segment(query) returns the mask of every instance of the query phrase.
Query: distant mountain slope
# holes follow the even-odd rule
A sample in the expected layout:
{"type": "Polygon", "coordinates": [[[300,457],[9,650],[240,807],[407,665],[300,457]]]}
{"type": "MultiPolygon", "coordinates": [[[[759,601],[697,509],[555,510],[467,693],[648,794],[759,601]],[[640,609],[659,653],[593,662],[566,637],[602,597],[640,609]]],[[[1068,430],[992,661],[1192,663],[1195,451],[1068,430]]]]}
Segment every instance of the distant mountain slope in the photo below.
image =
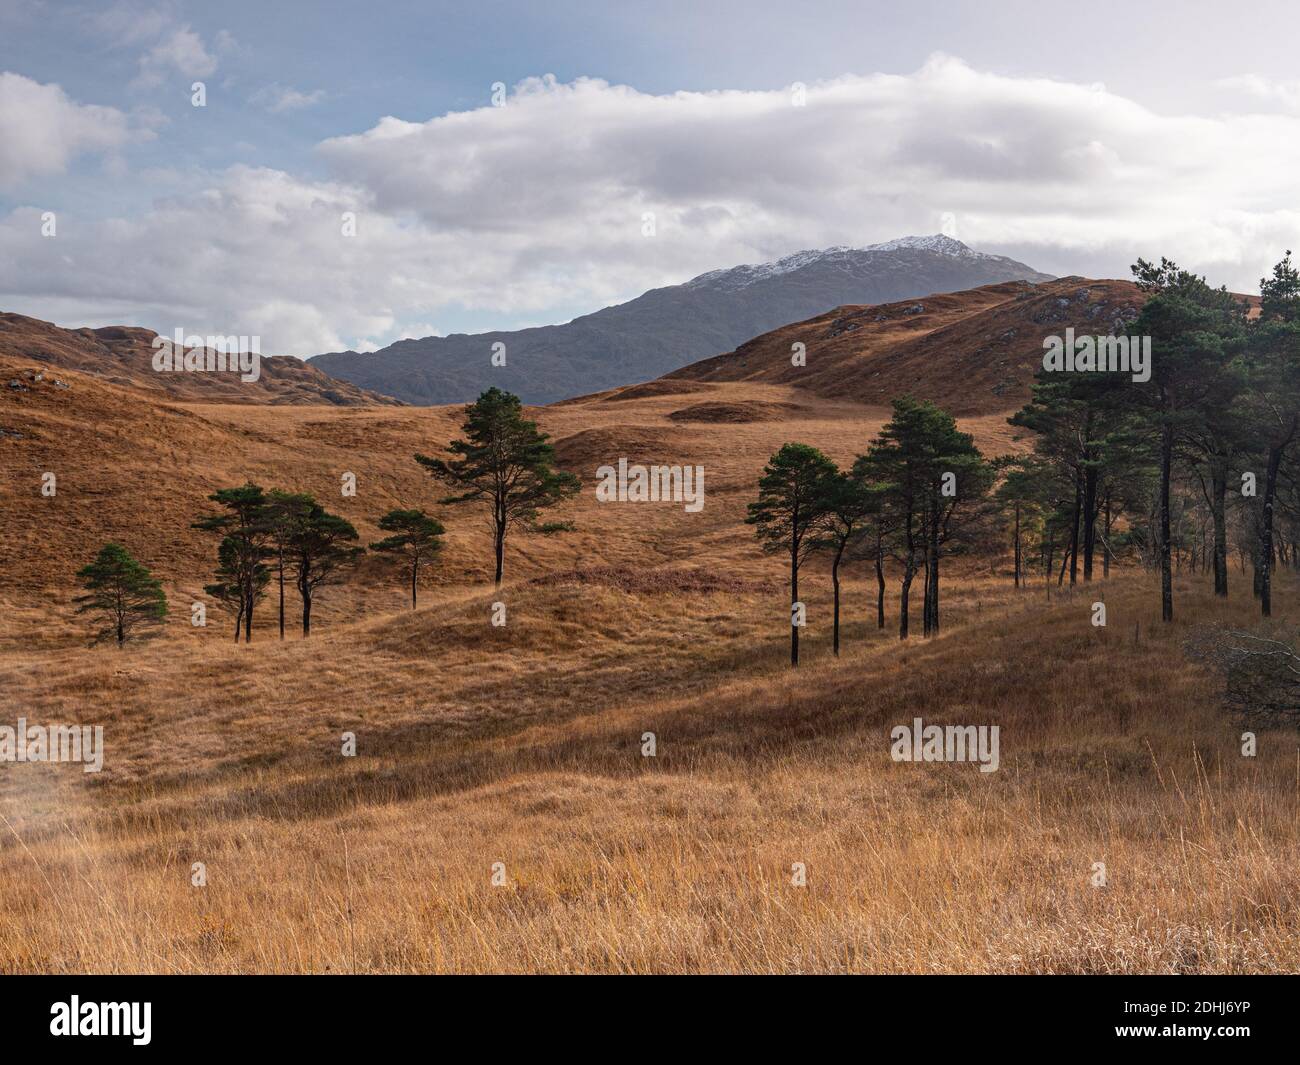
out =
{"type": "Polygon", "coordinates": [[[0,313],[0,355],[34,361],[55,368],[95,374],[114,384],[140,389],[168,398],[193,401],[231,403],[364,405],[397,403],[390,397],[369,392],[352,384],[332,378],[319,369],[293,357],[262,358],[259,381],[243,382],[237,374],[197,372],[156,372],[153,366],[153,341],[157,334],[148,329],[118,326],[95,329],[65,329],[48,322],[11,313],[0,313]]]}
{"type": "Polygon", "coordinates": [[[1017,279],[1045,280],[1049,277],[1009,258],[976,252],[955,239],[937,236],[905,238],[861,249],[839,247],[797,253],[773,263],[741,266],[707,273],[683,284],[652,290],[635,299],[558,325],[514,331],[405,340],[373,353],[341,352],[315,356],[310,363],[332,376],[417,404],[431,405],[469,401],[492,384],[513,391],[529,403],[539,404],[651,379],[705,357],[730,349],[756,335],[838,305],[886,302],[1017,279]],[[497,341],[506,345],[506,367],[491,366],[492,347],[497,341]]]}
{"type": "MultiPolygon", "coordinates": [[[[1042,366],[1043,339],[1073,325],[1077,334],[1104,335],[1121,332],[1141,307],[1144,296],[1131,282],[1068,277],[1037,284],[1017,281],[985,286],[968,291],[874,306],[844,306],[753,338],[731,352],[698,362],[667,375],[653,386],[658,389],[689,388],[692,382],[745,382],[792,385],[828,397],[884,405],[904,393],[931,400],[962,416],[994,413],[1019,407],[1028,397],[1034,373],[1042,366]],[[791,365],[792,345],[805,344],[806,366],[791,365]]],[[[608,398],[616,401],[624,390],[616,390],[608,398]]]]}

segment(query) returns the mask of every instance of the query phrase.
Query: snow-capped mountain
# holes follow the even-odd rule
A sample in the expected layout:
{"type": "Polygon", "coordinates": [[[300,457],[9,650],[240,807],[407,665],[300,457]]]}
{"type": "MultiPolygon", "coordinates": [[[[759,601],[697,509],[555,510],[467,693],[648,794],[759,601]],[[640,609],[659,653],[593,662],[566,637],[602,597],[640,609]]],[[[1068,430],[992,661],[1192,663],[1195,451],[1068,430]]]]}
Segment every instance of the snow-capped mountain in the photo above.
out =
{"type": "Polygon", "coordinates": [[[842,246],[798,251],[769,263],[751,264],[711,271],[686,282],[690,286],[718,285],[729,287],[741,287],[820,264],[838,264],[853,267],[868,256],[909,251],[919,251],[966,260],[982,260],[1016,265],[1013,260],[976,251],[954,238],[941,234],[924,236],[909,236],[860,248],[842,246]]]}
{"type": "Polygon", "coordinates": [[[492,384],[514,392],[530,403],[545,403],[654,378],[708,356],[731,350],[751,337],[845,304],[884,303],[1010,280],[1043,281],[1049,277],[1015,260],[974,251],[958,240],[938,234],[906,237],[862,248],[838,247],[795,252],[771,262],[710,271],[682,284],[652,290],[630,301],[557,325],[513,331],[404,340],[367,355],[351,351],[315,356],[312,365],[337,378],[417,404],[467,403],[492,384]],[[506,343],[507,367],[491,365],[492,344],[506,343]]]}

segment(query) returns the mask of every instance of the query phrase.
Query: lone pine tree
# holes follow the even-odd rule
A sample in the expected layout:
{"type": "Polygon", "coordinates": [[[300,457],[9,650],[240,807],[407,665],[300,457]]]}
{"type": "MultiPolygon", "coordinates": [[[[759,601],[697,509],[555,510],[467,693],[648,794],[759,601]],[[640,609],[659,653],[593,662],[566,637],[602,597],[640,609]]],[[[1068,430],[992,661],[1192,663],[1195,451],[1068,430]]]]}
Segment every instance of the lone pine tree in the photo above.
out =
{"type": "Polygon", "coordinates": [[[120,648],[137,629],[161,624],[167,613],[166,598],[160,583],[144,565],[133,557],[122,545],[111,542],[104,545],[91,563],[81,569],[77,575],[86,593],[73,600],[79,604],[77,613],[94,613],[100,615],[106,624],[96,635],[96,642],[113,637],[120,648]]]}
{"type": "Polygon", "coordinates": [[[554,469],[554,450],[535,423],[524,418],[519,397],[492,386],[465,409],[464,438],[453,441],[448,447],[454,458],[447,460],[417,454],[415,458],[435,479],[458,493],[441,501],[446,504],[479,503],[489,511],[494,541],[496,587],[502,584],[505,540],[511,528],[527,528],[540,532],[561,531],[565,525],[537,526],[538,513],[577,493],[581,484],[574,475],[554,469]]]}

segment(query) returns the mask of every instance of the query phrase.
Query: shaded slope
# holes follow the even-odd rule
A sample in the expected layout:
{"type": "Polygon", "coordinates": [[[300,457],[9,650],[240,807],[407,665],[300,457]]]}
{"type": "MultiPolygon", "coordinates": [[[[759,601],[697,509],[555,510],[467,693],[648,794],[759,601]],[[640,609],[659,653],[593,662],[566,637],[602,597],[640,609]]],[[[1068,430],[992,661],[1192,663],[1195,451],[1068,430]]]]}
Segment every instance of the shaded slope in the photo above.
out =
{"type": "Polygon", "coordinates": [[[261,360],[259,381],[244,382],[234,373],[156,372],[153,365],[155,331],[122,325],[95,329],[65,329],[48,322],[11,313],[0,313],[0,355],[30,360],[55,368],[95,374],[112,383],[175,399],[229,403],[314,404],[326,403],[334,405],[393,404],[397,401],[330,377],[320,368],[293,357],[265,357],[261,360]]]}
{"type": "Polygon", "coordinates": [[[960,415],[985,414],[1017,408],[1027,400],[1034,373],[1042,366],[1043,340],[1072,326],[1079,335],[1121,333],[1141,308],[1142,295],[1133,283],[1072,277],[1042,283],[1010,282],[920,300],[870,306],[844,306],[759,336],[729,352],[667,374],[662,384],[697,382],[758,382],[792,385],[821,395],[881,405],[904,393],[931,400],[960,415]],[[791,365],[792,349],[797,342],[806,346],[806,366],[791,365]]]}

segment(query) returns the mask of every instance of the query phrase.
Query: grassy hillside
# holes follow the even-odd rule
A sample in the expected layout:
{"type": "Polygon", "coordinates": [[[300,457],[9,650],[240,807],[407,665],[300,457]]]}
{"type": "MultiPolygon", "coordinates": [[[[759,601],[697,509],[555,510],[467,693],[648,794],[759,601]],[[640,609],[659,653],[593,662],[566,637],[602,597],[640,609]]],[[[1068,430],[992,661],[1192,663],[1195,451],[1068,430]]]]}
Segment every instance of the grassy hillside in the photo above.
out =
{"type": "MultiPolygon", "coordinates": [[[[1185,620],[1161,632],[1151,583],[1129,576],[1106,587],[1111,626],[1088,626],[1090,593],[1047,600],[986,578],[963,583],[944,636],[905,647],[863,623],[866,589],[854,586],[847,655],[829,658],[824,619],[810,628],[812,652],[796,675],[784,668],[778,597],[755,590],[667,595],[573,582],[510,590],[514,620],[502,631],[485,628],[486,596],[462,596],[419,611],[339,627],[321,640],[235,649],[163,643],[123,654],[72,650],[40,660],[9,654],[11,712],[105,722],[111,769],[90,783],[77,767],[6,767],[0,864],[0,969],[7,971],[951,971],[1287,971],[1300,964],[1294,875],[1300,794],[1295,733],[1261,731],[1258,757],[1240,757],[1237,728],[1217,710],[1212,680],[1182,660],[1178,640],[1210,610],[1207,594],[1181,581],[1185,620]],[[888,731],[917,713],[934,722],[999,724],[1002,768],[892,763],[888,731]],[[342,732],[357,734],[358,756],[340,757],[342,732]],[[208,887],[189,886],[194,861],[206,864],[208,887]],[[793,862],[806,864],[807,887],[790,884],[793,862]],[[1097,861],[1107,864],[1107,887],[1089,884],[1097,861]],[[656,734],[657,757],[641,756],[644,732],[656,734]],[[491,884],[499,861],[507,883],[491,884]]],[[[1244,622],[1252,607],[1239,593],[1230,612],[1244,622]]]]}
{"type": "MultiPolygon", "coordinates": [[[[1247,624],[1256,612],[1237,570],[1228,605],[1212,604],[1205,578],[1179,575],[1177,623],[1161,627],[1155,585],[1136,571],[1049,601],[1041,584],[1017,593],[998,559],[963,563],[946,576],[943,636],[900,644],[893,633],[898,583],[890,574],[888,631],[874,627],[874,581],[855,563],[845,591],[845,654],[829,656],[829,564],[814,559],[803,581],[810,618],[800,670],[786,667],[788,603],[782,560],[762,556],[742,518],[764,460],[787,439],[814,442],[842,463],[864,448],[886,411],[779,383],[667,380],[535,411],[565,466],[588,480],[583,493],[554,516],[575,521],[575,534],[511,540],[503,590],[491,589],[489,534],[480,515],[446,508],[410,454],[445,446],[459,418],[455,409],[218,406],[155,401],[73,372],[68,387],[0,399],[4,553],[0,553],[0,720],[103,724],[108,754],[98,776],[73,765],[0,765],[0,972],[821,971],[1294,971],[1300,964],[1297,885],[1300,754],[1294,731],[1260,730],[1258,757],[1240,756],[1240,727],[1218,709],[1217,679],[1183,657],[1182,640],[1211,618],[1247,624]],[[189,526],[209,491],[247,479],[314,492],[374,540],[377,516],[396,504],[431,508],[447,522],[449,547],[415,613],[398,578],[369,561],[349,584],[324,589],[311,639],[274,640],[272,602],[262,604],[253,644],[237,646],[221,613],[203,630],[189,626],[189,601],[209,578],[215,544],[189,526]],[[159,640],[118,650],[86,647],[87,626],[71,614],[72,574],[107,537],[119,537],[164,578],[174,615],[159,640]],[[675,504],[599,505],[591,488],[595,466],[619,459],[704,464],[707,505],[696,515],[675,504]],[[1001,768],[892,762],[889,730],[913,720],[1001,727],[1001,768]],[[58,495],[40,496],[40,471],[58,471],[58,495]],[[1107,600],[1109,627],[1091,627],[1091,603],[1107,600]],[[357,497],[337,494],[342,471],[358,474],[357,497]],[[509,607],[504,628],[489,623],[496,600],[509,607]],[[1091,886],[1095,862],[1106,863],[1107,887],[1091,886]],[[343,733],[356,734],[357,756],[342,757],[343,733]],[[190,886],[194,862],[206,866],[207,886],[190,886]],[[791,884],[793,862],[806,866],[807,886],[791,884]],[[644,733],[655,733],[657,755],[641,755],[644,733]]],[[[989,455],[1019,447],[1000,412],[962,421],[989,455]]],[[[1280,614],[1289,615],[1295,578],[1281,575],[1280,614]]]]}

